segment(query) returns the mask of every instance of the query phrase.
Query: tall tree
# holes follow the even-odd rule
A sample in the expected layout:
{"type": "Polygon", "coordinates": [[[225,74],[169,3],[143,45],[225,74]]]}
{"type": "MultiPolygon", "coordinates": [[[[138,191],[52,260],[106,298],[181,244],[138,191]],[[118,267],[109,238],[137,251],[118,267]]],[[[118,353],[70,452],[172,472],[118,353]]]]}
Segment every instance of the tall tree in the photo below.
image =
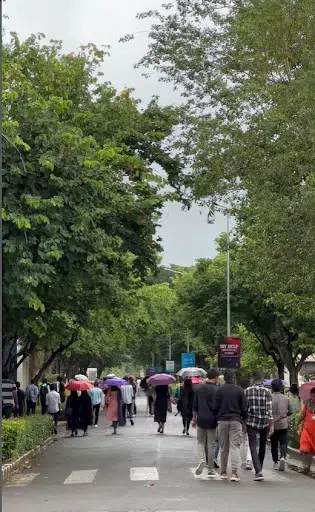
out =
{"type": "Polygon", "coordinates": [[[119,310],[125,299],[125,291],[140,284],[150,270],[155,269],[161,247],[154,237],[164,199],[162,189],[164,182],[151,170],[154,162],[170,167],[179,165],[163,147],[165,137],[169,135],[176,120],[176,109],[160,108],[155,99],[143,113],[138,108],[137,102],[130,97],[118,96],[108,84],[102,84],[99,66],[105,54],[93,45],[84,46],[76,53],[63,55],[61,42],[41,43],[42,36],[33,36],[21,43],[14,33],[11,42],[4,47],[3,64],[4,79],[3,88],[4,117],[3,128],[5,141],[3,159],[5,171],[3,208],[4,230],[4,367],[10,371],[16,364],[14,348],[19,339],[21,362],[36,348],[40,347],[50,354],[46,364],[75,343],[90,320],[90,311],[100,309],[119,310]]]}

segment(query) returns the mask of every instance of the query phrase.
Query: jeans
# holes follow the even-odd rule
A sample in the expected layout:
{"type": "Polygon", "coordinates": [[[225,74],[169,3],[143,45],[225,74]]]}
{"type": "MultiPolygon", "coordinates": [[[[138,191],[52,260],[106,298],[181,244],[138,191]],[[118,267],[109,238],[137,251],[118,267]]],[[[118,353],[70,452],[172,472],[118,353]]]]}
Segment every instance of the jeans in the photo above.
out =
{"type": "Polygon", "coordinates": [[[231,453],[231,460],[232,472],[236,472],[239,468],[240,460],[240,450],[242,431],[242,424],[238,421],[220,421],[218,425],[218,430],[219,440],[221,451],[221,472],[226,474],[228,461],[229,453],[231,453]]]}
{"type": "Polygon", "coordinates": [[[243,432],[242,434],[241,449],[241,463],[245,465],[249,460],[250,462],[252,461],[251,452],[249,447],[249,443],[248,436],[246,432],[243,432]]]}
{"type": "Polygon", "coordinates": [[[127,413],[128,411],[128,416],[131,422],[132,422],[132,409],[133,405],[132,403],[130,404],[123,404],[122,410],[124,421],[126,422],[127,413]]]}
{"type": "Polygon", "coordinates": [[[247,425],[247,430],[249,442],[250,449],[253,463],[256,473],[260,473],[262,471],[265,455],[266,449],[266,445],[268,434],[268,427],[262,429],[258,429],[254,427],[247,425]],[[257,436],[259,436],[259,449],[257,454],[257,436]]]}
{"type": "Polygon", "coordinates": [[[93,405],[94,417],[94,425],[98,425],[99,414],[100,406],[102,404],[95,404],[97,405],[93,405]]]}
{"type": "Polygon", "coordinates": [[[203,429],[197,426],[197,432],[198,454],[200,460],[207,460],[207,463],[210,470],[214,470],[215,445],[217,437],[217,429],[203,429]],[[207,458],[205,449],[207,445],[207,458]]]}
{"type": "Polygon", "coordinates": [[[279,430],[275,430],[273,434],[270,438],[272,458],[273,458],[273,462],[276,463],[279,461],[279,455],[278,448],[280,444],[280,458],[286,458],[287,453],[288,437],[288,429],[281,429],[279,430]]]}
{"type": "Polygon", "coordinates": [[[186,432],[189,432],[190,425],[191,421],[189,420],[185,420],[183,417],[182,420],[183,426],[186,432]]]}
{"type": "Polygon", "coordinates": [[[4,418],[6,419],[10,419],[14,411],[14,406],[12,405],[4,405],[2,413],[4,418]]]}

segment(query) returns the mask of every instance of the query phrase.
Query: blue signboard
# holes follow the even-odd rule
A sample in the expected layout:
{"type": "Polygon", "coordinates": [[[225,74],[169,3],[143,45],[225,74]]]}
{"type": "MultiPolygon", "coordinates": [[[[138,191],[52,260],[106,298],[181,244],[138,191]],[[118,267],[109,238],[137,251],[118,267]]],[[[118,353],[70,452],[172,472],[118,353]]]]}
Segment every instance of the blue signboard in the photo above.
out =
{"type": "Polygon", "coordinates": [[[195,353],[182,353],[181,356],[181,367],[184,368],[195,367],[195,353]]]}

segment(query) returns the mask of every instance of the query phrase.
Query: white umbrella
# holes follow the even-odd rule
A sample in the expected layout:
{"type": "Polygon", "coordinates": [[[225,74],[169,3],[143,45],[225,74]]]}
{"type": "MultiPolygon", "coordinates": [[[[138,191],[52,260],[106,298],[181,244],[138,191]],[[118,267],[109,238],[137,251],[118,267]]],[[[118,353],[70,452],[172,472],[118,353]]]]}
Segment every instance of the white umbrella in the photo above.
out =
{"type": "Polygon", "coordinates": [[[207,372],[204,369],[195,367],[190,367],[192,368],[183,368],[176,374],[179,376],[183,378],[190,377],[205,377],[207,376],[207,372]]]}
{"type": "Polygon", "coordinates": [[[107,379],[114,378],[117,376],[115,374],[112,373],[108,374],[105,378],[107,379]]]}
{"type": "Polygon", "coordinates": [[[87,381],[89,380],[87,376],[80,374],[76,375],[75,376],[75,380],[80,381],[87,381]]]}

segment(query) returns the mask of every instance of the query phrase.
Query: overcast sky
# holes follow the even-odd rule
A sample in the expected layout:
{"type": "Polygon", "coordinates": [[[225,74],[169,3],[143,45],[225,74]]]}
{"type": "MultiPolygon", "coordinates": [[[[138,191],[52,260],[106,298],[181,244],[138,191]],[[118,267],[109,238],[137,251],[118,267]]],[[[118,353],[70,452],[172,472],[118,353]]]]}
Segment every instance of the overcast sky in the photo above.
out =
{"type": "MultiPolygon", "coordinates": [[[[3,4],[4,12],[10,17],[5,22],[6,31],[16,31],[23,39],[33,33],[43,32],[50,39],[63,39],[65,52],[73,51],[80,45],[92,42],[99,46],[111,45],[111,56],[105,61],[103,69],[105,81],[110,81],[119,91],[126,87],[135,89],[135,95],[146,103],[152,95],[158,95],[162,104],[178,103],[180,99],[170,85],[158,82],[158,76],[147,80],[141,76],[141,70],[136,70],[132,67],[144,54],[148,40],[147,33],[149,26],[148,20],[137,21],[135,17],[138,12],[161,7],[164,0],[55,0],[8,0],[3,4]],[[125,34],[139,32],[134,41],[126,44],[118,43],[119,38],[125,34]]],[[[164,210],[160,235],[163,239],[164,255],[163,262],[167,267],[170,263],[187,266],[192,265],[196,259],[215,256],[214,240],[225,228],[224,216],[218,215],[215,224],[209,225],[206,221],[206,212],[201,213],[199,208],[195,207],[188,212],[183,212],[179,204],[167,204],[164,210]]]]}

